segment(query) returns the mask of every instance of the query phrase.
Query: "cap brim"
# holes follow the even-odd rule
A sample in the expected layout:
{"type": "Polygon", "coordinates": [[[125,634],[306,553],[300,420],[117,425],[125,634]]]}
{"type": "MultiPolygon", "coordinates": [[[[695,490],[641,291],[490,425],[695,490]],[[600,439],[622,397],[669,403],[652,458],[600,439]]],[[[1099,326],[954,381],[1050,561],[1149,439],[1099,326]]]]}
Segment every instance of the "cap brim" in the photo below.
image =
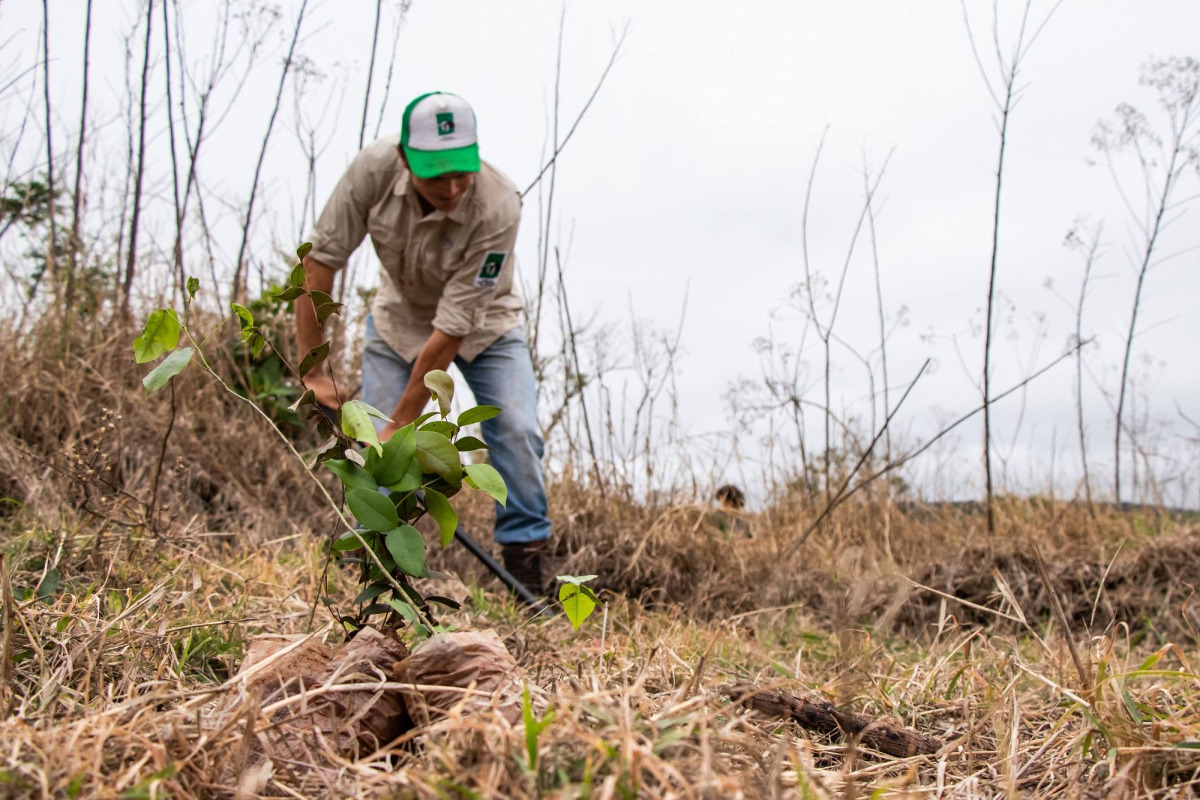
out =
{"type": "Polygon", "coordinates": [[[404,150],[410,170],[416,177],[424,179],[434,178],[447,173],[460,172],[480,172],[480,162],[477,144],[465,147],[438,151],[415,150],[405,146],[404,150]]]}

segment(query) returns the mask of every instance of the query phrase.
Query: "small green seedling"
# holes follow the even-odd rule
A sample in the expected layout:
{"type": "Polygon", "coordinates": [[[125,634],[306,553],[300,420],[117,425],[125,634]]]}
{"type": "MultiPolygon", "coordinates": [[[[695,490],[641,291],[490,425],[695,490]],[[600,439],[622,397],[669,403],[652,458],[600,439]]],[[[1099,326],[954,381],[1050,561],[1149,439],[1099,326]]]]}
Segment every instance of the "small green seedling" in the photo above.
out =
{"type": "Polygon", "coordinates": [[[529,770],[536,773],[537,769],[540,735],[550,724],[554,717],[554,709],[548,709],[541,720],[537,720],[533,711],[529,689],[527,685],[523,688],[522,707],[522,714],[524,727],[529,770]]]}
{"type": "Polygon", "coordinates": [[[566,614],[574,629],[578,630],[583,623],[593,612],[600,601],[592,589],[584,584],[598,577],[597,575],[588,575],[584,576],[557,576],[557,580],[563,583],[559,590],[559,599],[566,614]]]}

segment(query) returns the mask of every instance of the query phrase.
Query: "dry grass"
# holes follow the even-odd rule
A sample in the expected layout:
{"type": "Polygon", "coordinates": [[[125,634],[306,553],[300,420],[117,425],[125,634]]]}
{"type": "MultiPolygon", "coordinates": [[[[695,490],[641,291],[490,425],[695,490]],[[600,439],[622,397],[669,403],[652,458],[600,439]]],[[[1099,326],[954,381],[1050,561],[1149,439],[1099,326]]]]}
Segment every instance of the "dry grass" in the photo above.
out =
{"type": "MultiPolygon", "coordinates": [[[[272,734],[271,702],[230,682],[252,635],[311,632],[337,640],[324,609],[312,610],[325,566],[320,541],[330,518],[270,433],[196,375],[180,384],[156,519],[146,511],[170,403],[166,392],[145,401],[121,336],[79,347],[82,356],[59,362],[30,345],[0,354],[0,378],[7,386],[0,435],[0,488],[23,502],[0,519],[6,590],[0,695],[0,797],[222,797],[241,796],[332,797],[658,797],[1057,796],[1194,797],[1200,790],[1200,685],[1193,589],[1200,580],[1200,532],[1183,524],[1044,503],[1011,503],[1002,512],[1003,537],[984,541],[976,518],[952,511],[887,509],[868,503],[846,507],[787,564],[780,556],[813,513],[805,505],[785,502],[749,519],[749,538],[706,508],[684,504],[649,507],[560,482],[551,493],[562,573],[600,572],[608,607],[577,634],[561,619],[527,621],[502,597],[477,588],[455,625],[497,630],[525,672],[539,715],[554,714],[536,744],[538,766],[530,768],[525,731],[499,712],[456,716],[351,762],[315,740],[303,758],[277,759],[266,772],[249,755],[272,734]],[[847,710],[906,725],[947,742],[935,756],[892,759],[745,712],[720,691],[737,680],[830,698],[847,710]],[[1048,581],[1039,574],[1031,545],[1044,555],[1048,581]]],[[[329,571],[329,596],[352,597],[352,575],[336,566],[329,571]]],[[[472,581],[480,571],[459,549],[438,557],[472,581]]],[[[470,529],[486,530],[489,507],[474,501],[463,510],[470,529]]]]}

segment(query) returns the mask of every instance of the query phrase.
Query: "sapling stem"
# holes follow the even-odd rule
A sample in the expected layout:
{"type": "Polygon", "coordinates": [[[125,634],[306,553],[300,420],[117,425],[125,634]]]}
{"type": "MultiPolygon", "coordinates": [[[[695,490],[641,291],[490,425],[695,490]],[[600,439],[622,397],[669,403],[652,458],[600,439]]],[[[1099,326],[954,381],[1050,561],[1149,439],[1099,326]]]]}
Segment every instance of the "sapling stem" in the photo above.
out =
{"type": "MultiPolygon", "coordinates": [[[[333,498],[326,487],[307,464],[293,444],[268,415],[252,401],[233,390],[210,366],[204,356],[201,346],[194,339],[186,326],[181,326],[183,332],[195,347],[200,360],[201,368],[213,377],[225,391],[250,407],[262,418],[281,440],[316,485],[345,528],[354,536],[371,560],[380,570],[387,582],[404,597],[408,596],[402,585],[384,565],[374,550],[348,520],[339,505],[333,498]]],[[[417,604],[409,603],[424,625],[432,631],[436,626],[417,604]]]]}

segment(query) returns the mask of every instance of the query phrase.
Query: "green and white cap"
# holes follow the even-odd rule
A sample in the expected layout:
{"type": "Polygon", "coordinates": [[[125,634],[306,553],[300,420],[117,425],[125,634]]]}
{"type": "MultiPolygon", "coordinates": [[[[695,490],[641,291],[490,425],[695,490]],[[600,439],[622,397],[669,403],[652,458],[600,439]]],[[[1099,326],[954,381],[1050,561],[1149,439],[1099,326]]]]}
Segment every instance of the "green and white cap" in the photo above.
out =
{"type": "Polygon", "coordinates": [[[440,92],[433,92],[422,95],[411,102],[404,111],[400,142],[412,173],[422,179],[433,178],[449,172],[478,172],[480,168],[475,115],[468,103],[457,95],[440,92]]]}

